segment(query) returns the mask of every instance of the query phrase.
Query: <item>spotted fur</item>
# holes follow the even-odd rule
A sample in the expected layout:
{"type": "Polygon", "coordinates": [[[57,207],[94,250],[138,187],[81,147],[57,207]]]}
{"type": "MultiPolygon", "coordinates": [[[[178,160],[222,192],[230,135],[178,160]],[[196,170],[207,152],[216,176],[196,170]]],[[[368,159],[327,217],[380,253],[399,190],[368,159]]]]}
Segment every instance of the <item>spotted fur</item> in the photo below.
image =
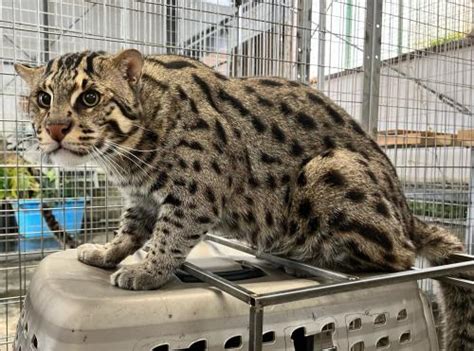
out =
{"type": "MultiPolygon", "coordinates": [[[[17,65],[17,71],[31,86],[30,107],[41,148],[55,163],[72,164],[94,159],[104,167],[128,201],[118,233],[111,242],[104,245],[85,244],[78,248],[78,256],[82,262],[101,267],[113,267],[151,238],[151,247],[144,261],[134,266],[122,267],[111,276],[112,284],[128,289],[154,289],[165,283],[207,231],[215,231],[246,241],[262,250],[304,261],[320,266],[347,271],[399,271],[411,268],[417,253],[423,254],[434,264],[445,262],[453,253],[462,252],[463,247],[456,237],[440,228],[422,223],[411,214],[393,166],[378,146],[345,111],[320,92],[307,86],[278,78],[229,79],[197,61],[179,56],[142,56],[137,50],[127,50],[116,55],[94,52],[68,54],[52,60],[45,66],[34,68],[17,65]],[[53,140],[47,129],[59,124],[69,126],[63,141],[53,140]],[[101,96],[95,107],[86,107],[82,101],[85,93],[93,90],[101,96]],[[51,106],[45,109],[37,104],[41,90],[52,96],[51,106]]],[[[474,309],[472,292],[443,284],[449,328],[446,348],[450,350],[474,350],[474,309]]]]}

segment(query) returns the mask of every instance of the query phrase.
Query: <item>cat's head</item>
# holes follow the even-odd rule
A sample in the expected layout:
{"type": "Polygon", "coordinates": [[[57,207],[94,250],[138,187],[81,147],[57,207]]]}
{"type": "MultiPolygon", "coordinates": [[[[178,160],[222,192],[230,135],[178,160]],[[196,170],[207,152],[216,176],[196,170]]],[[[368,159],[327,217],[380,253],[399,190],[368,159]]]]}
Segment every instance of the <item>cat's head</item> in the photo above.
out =
{"type": "Polygon", "coordinates": [[[57,165],[72,166],[84,163],[113,146],[120,138],[124,139],[132,129],[136,129],[141,109],[136,91],[143,67],[143,57],[137,50],[129,49],[114,55],[109,55],[102,52],[83,52],[66,54],[51,60],[45,66],[33,67],[22,64],[15,64],[16,71],[30,88],[28,107],[36,133],[40,148],[57,165]]]}

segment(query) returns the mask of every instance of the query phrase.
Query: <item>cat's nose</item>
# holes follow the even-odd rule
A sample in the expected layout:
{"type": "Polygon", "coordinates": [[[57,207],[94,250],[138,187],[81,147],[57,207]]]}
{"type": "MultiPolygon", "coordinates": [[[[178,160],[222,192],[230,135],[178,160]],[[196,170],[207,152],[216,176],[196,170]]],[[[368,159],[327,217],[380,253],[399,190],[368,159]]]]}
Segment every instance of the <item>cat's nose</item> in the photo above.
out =
{"type": "Polygon", "coordinates": [[[67,121],[69,122],[53,123],[46,125],[46,129],[47,133],[51,136],[52,139],[58,142],[61,142],[68,133],[70,132],[72,125],[71,121],[67,121]]]}

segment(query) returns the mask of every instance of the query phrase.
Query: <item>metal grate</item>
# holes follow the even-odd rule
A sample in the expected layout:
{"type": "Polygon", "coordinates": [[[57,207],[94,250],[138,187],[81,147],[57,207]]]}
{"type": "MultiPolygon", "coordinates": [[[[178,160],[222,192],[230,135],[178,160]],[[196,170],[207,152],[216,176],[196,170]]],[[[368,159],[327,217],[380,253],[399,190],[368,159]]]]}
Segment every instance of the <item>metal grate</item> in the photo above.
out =
{"type": "Polygon", "coordinates": [[[345,108],[376,137],[396,166],[414,212],[425,219],[448,226],[464,240],[470,253],[474,252],[474,208],[472,198],[474,183],[474,167],[472,114],[474,110],[474,53],[472,49],[474,30],[474,6],[471,0],[375,0],[105,0],[2,0],[0,10],[1,52],[1,113],[0,206],[0,344],[1,351],[11,349],[17,319],[31,274],[41,257],[62,248],[48,235],[49,230],[41,220],[25,234],[23,226],[31,217],[38,216],[41,204],[47,205],[61,219],[71,221],[70,231],[79,242],[105,242],[117,227],[122,201],[117,190],[109,185],[103,172],[93,164],[78,169],[66,170],[44,165],[34,148],[28,115],[21,109],[25,87],[13,73],[13,63],[41,64],[59,54],[87,49],[113,51],[132,46],[146,53],[176,53],[194,57],[230,76],[280,76],[309,83],[322,90],[345,108]]]}

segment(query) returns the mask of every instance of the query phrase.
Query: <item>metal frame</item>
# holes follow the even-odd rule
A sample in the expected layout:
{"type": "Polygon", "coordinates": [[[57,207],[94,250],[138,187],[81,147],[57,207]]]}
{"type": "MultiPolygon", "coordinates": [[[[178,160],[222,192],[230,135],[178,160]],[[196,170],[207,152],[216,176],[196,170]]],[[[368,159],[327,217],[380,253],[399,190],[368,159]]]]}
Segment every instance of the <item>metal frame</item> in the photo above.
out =
{"type": "Polygon", "coordinates": [[[374,1],[367,1],[365,28],[364,55],[364,76],[363,85],[362,118],[362,126],[370,135],[375,137],[377,134],[378,110],[379,108],[381,55],[382,27],[382,14],[383,0],[376,0],[374,1]]]}
{"type": "Polygon", "coordinates": [[[457,278],[447,277],[448,275],[474,269],[474,256],[463,254],[458,254],[453,257],[454,263],[428,268],[412,268],[411,270],[377,275],[362,278],[352,275],[348,275],[298,262],[293,260],[258,252],[252,248],[244,244],[214,235],[208,234],[205,239],[226,246],[282,266],[331,280],[332,282],[323,284],[262,294],[258,294],[191,263],[187,262],[182,265],[183,270],[209,284],[216,287],[249,305],[249,351],[262,351],[262,338],[264,307],[333,294],[387,285],[428,278],[436,279],[465,288],[474,290],[474,281],[457,278]]]}

